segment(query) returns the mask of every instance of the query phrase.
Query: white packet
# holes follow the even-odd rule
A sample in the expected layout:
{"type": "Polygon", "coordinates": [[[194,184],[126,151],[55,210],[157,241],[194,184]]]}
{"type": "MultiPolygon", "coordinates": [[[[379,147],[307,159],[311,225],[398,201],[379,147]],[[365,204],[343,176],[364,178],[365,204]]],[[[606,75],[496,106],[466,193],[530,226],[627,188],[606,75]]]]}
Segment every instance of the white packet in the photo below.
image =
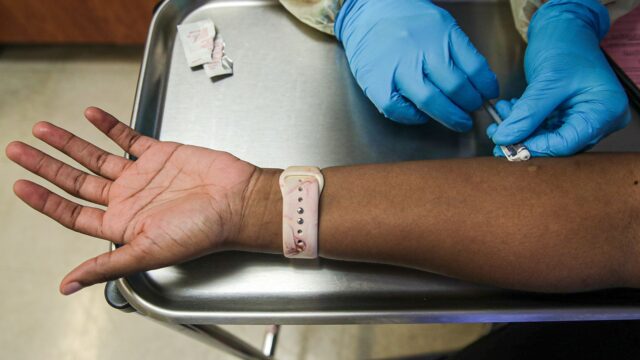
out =
{"type": "Polygon", "coordinates": [[[216,33],[213,21],[209,20],[198,21],[198,22],[179,25],[177,26],[178,32],[188,64],[191,67],[207,63],[212,61],[213,44],[216,33]]]}
{"type": "Polygon", "coordinates": [[[207,76],[211,78],[217,77],[222,75],[233,74],[233,62],[230,58],[226,56],[224,49],[225,45],[224,41],[222,37],[218,35],[214,41],[214,45],[212,53],[212,58],[211,62],[205,63],[203,67],[207,76]]]}

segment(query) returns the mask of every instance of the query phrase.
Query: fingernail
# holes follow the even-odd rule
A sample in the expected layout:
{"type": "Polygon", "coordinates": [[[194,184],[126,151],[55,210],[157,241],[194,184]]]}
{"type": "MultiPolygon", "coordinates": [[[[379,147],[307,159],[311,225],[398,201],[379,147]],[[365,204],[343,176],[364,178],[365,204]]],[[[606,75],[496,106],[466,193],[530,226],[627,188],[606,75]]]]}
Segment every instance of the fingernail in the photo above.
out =
{"type": "Polygon", "coordinates": [[[82,289],[82,285],[78,282],[71,282],[63,287],[62,292],[65,295],[70,295],[82,289]]]}

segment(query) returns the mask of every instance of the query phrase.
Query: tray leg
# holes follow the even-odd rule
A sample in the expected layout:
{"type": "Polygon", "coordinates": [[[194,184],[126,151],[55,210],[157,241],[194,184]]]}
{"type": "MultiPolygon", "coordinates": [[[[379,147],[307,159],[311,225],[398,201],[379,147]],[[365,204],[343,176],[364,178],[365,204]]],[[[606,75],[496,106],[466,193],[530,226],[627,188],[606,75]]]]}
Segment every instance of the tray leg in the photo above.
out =
{"type": "Polygon", "coordinates": [[[268,325],[265,334],[264,338],[263,347],[262,353],[270,359],[273,359],[280,329],[280,325],[268,325]]]}
{"type": "Polygon", "coordinates": [[[180,324],[181,329],[189,335],[223,351],[236,356],[242,359],[248,359],[271,360],[271,356],[266,356],[262,351],[227,331],[216,325],[202,325],[180,324]]]}

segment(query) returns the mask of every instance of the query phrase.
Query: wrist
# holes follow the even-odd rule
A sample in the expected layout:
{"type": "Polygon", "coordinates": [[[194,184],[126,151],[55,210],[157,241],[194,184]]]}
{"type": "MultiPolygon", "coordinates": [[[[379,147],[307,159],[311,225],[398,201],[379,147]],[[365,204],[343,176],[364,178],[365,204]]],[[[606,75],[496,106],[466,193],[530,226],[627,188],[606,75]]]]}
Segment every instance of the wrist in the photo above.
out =
{"type": "Polygon", "coordinates": [[[334,33],[338,42],[342,42],[342,30],[344,25],[345,19],[347,15],[357,0],[345,0],[342,5],[336,16],[334,24],[334,33]]]}
{"type": "Polygon", "coordinates": [[[227,249],[244,251],[274,253],[282,253],[282,198],[278,182],[282,169],[267,169],[257,168],[252,175],[243,197],[243,203],[240,220],[238,235],[228,243],[227,249]]]}
{"type": "Polygon", "coordinates": [[[570,27],[570,23],[575,23],[578,28],[589,28],[599,41],[609,32],[610,20],[607,9],[597,0],[551,0],[542,5],[535,13],[531,19],[530,25],[528,31],[528,35],[530,42],[535,36],[535,34],[551,27],[550,31],[569,35],[573,31],[570,27]],[[553,23],[559,23],[560,28],[554,28],[553,23]]]}

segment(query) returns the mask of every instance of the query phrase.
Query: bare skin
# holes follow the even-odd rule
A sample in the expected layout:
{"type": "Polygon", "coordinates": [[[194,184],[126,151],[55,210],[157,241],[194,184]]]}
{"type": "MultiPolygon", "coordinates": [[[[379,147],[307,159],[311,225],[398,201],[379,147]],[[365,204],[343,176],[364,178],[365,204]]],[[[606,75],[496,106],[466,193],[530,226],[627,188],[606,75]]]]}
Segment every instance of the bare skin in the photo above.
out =
{"type": "MultiPolygon", "coordinates": [[[[640,271],[639,228],[640,156],[633,154],[588,154],[566,159],[540,159],[524,164],[508,164],[504,159],[484,158],[461,160],[426,161],[328,168],[323,170],[326,185],[321,200],[319,243],[321,256],[337,259],[386,263],[412,267],[487,284],[536,291],[568,292],[613,287],[640,287],[636,274],[640,271]]],[[[88,120],[138,160],[133,161],[107,153],[49,123],[37,123],[32,130],[35,136],[78,161],[97,175],[83,173],[23,143],[13,142],[6,147],[7,157],[73,195],[103,206],[106,210],[78,205],[24,179],[14,185],[15,194],[29,205],[71,229],[124,246],[82,263],[63,279],[59,290],[66,295],[91,285],[135,273],[183,262],[206,254],[229,249],[281,253],[281,198],[277,182],[280,169],[261,169],[223,152],[156,140],[141,136],[100,109],[88,108],[85,114],[88,120]]]]}
{"type": "Polygon", "coordinates": [[[66,294],[85,286],[146,269],[156,268],[181,262],[224,248],[226,239],[237,237],[239,222],[231,219],[241,218],[244,196],[255,167],[226,153],[169,142],[162,142],[136,134],[130,128],[99,109],[89,107],[85,114],[88,120],[130,154],[139,157],[135,162],[122,157],[109,154],[66,131],[46,122],[37,123],[33,129],[34,136],[73,158],[96,174],[91,175],[71,167],[21,142],[14,142],[8,145],[6,151],[8,157],[28,170],[50,181],[72,195],[100,205],[107,206],[106,210],[82,206],[67,200],[30,181],[20,180],[14,184],[15,194],[32,207],[73,230],[124,245],[115,251],[106,253],[82,263],[63,279],[60,290],[66,294]]]}

